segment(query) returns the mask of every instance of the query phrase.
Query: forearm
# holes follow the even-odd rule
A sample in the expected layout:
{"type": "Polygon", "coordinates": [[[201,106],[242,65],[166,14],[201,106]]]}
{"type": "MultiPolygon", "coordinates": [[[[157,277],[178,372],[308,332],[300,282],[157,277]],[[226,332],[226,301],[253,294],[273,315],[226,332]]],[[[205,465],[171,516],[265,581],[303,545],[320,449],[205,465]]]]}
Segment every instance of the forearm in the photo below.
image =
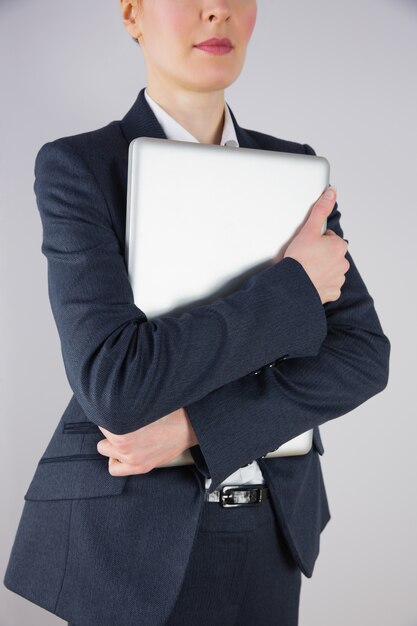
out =
{"type": "Polygon", "coordinates": [[[212,392],[199,401],[185,407],[197,437],[204,462],[200,464],[201,458],[195,449],[191,450],[199,468],[205,476],[211,476],[213,488],[238,468],[266,454],[299,434],[349,412],[385,388],[388,380],[390,343],[384,334],[373,334],[360,330],[330,328],[318,356],[284,361],[276,366],[264,369],[258,376],[247,376],[212,392]]]}

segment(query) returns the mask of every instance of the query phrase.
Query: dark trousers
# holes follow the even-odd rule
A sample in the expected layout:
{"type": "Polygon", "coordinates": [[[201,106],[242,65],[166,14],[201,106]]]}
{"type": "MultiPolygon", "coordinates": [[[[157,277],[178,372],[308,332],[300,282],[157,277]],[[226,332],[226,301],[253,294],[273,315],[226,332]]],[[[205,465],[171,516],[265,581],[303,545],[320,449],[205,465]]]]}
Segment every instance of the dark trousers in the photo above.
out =
{"type": "Polygon", "coordinates": [[[165,626],[252,626],[259,623],[263,626],[297,626],[301,583],[301,572],[292,558],[276,521],[270,498],[259,505],[247,507],[224,508],[218,503],[204,502],[202,515],[183,582],[172,611],[165,626]]]}

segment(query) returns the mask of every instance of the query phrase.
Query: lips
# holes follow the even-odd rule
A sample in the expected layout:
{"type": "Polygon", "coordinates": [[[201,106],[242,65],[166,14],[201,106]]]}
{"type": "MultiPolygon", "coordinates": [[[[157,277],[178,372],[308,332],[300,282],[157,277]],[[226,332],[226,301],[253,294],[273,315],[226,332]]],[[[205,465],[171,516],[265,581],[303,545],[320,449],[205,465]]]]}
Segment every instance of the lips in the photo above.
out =
{"type": "Polygon", "coordinates": [[[226,38],[211,38],[200,43],[195,46],[196,47],[210,47],[221,48],[221,47],[229,49],[233,47],[231,42],[230,39],[226,38]]]}

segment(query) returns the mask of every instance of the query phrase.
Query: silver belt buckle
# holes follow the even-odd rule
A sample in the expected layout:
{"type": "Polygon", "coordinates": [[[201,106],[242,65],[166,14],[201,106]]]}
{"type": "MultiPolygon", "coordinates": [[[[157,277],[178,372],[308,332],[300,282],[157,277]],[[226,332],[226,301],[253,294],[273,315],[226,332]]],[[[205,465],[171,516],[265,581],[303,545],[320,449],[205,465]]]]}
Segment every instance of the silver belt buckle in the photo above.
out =
{"type": "Polygon", "coordinates": [[[220,496],[220,502],[221,506],[226,508],[230,507],[253,506],[259,505],[262,501],[262,489],[265,485],[261,485],[252,485],[249,487],[242,487],[242,485],[226,485],[221,489],[220,496]],[[256,501],[246,502],[240,502],[236,503],[231,501],[232,493],[229,492],[242,491],[253,491],[257,489],[257,497],[256,501]]]}

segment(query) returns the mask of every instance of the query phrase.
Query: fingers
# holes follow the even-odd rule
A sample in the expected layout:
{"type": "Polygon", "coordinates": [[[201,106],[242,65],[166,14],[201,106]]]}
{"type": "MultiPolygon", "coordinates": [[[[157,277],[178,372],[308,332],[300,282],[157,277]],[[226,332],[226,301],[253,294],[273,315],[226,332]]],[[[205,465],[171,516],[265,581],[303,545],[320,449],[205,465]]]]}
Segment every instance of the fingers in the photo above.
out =
{"type": "Polygon", "coordinates": [[[115,458],[111,457],[108,463],[108,470],[111,475],[116,476],[123,476],[132,474],[132,468],[126,464],[115,458]]]}
{"type": "MultiPolygon", "coordinates": [[[[347,255],[349,242],[347,239],[343,238],[338,235],[333,231],[329,229],[328,228],[324,234],[324,236],[331,237],[333,237],[340,240],[340,244],[341,252],[345,257],[346,253],[347,255]]],[[[349,269],[350,265],[348,260],[346,259],[345,258],[347,266],[346,265],[345,273],[349,269]]]]}
{"type": "Polygon", "coordinates": [[[321,231],[324,221],[332,211],[334,207],[336,199],[336,189],[330,185],[313,206],[312,210],[306,223],[307,227],[319,235],[321,235],[321,231]]]}
{"type": "Polygon", "coordinates": [[[98,452],[103,455],[109,457],[114,456],[112,457],[118,458],[119,454],[118,456],[116,449],[112,445],[107,439],[103,439],[98,442],[96,447],[98,452]]]}
{"type": "Polygon", "coordinates": [[[123,455],[120,450],[114,447],[107,439],[103,439],[98,442],[96,447],[98,452],[104,456],[109,457],[109,467],[122,464],[127,465],[129,461],[129,457],[127,455],[123,455]]]}
{"type": "Polygon", "coordinates": [[[111,475],[116,476],[123,476],[132,474],[132,468],[125,463],[111,456],[108,463],[108,470],[111,475]]]}
{"type": "Polygon", "coordinates": [[[120,461],[113,457],[109,457],[108,470],[111,475],[116,476],[126,476],[142,474],[147,473],[153,469],[153,466],[148,465],[143,463],[141,464],[135,463],[134,465],[120,461]]]}
{"type": "Polygon", "coordinates": [[[102,439],[97,444],[97,451],[104,456],[109,457],[108,468],[109,473],[114,476],[127,476],[137,474],[141,474],[149,472],[149,471],[154,468],[145,463],[129,462],[130,458],[128,455],[123,455],[120,450],[111,445],[107,439],[102,439]]]}

